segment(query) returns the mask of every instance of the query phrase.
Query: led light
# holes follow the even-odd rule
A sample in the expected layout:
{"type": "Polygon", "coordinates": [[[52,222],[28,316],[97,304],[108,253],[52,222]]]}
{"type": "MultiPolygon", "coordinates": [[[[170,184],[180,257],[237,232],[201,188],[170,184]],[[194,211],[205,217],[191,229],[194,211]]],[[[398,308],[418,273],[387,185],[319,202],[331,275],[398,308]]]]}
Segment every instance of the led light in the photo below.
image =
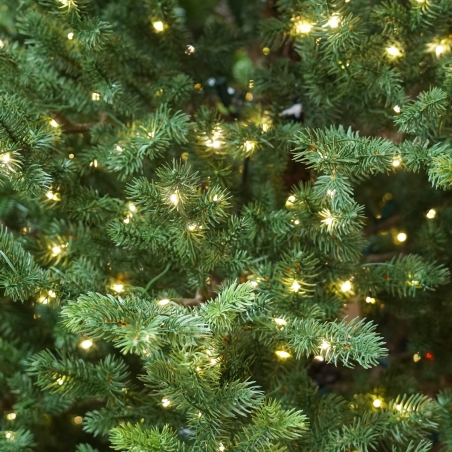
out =
{"type": "Polygon", "coordinates": [[[426,215],[426,216],[428,219],[432,219],[435,218],[436,214],[436,211],[434,209],[430,209],[426,215]]]}
{"type": "Polygon", "coordinates": [[[399,403],[396,407],[397,410],[400,411],[401,411],[402,408],[400,404],[399,403]]]}
{"type": "Polygon", "coordinates": [[[0,41],[0,47],[1,49],[4,45],[3,41],[1,39],[0,41]]]}
{"type": "Polygon", "coordinates": [[[129,224],[129,220],[130,222],[129,218],[127,218],[122,221],[126,224],[129,224]]]}
{"type": "Polygon", "coordinates": [[[380,407],[381,405],[381,401],[378,399],[377,399],[373,401],[373,405],[376,407],[380,407]]]}
{"type": "Polygon", "coordinates": [[[92,93],[92,100],[95,101],[99,101],[100,99],[100,94],[98,93],[92,93]]]}
{"type": "Polygon", "coordinates": [[[246,141],[245,144],[245,148],[247,152],[249,152],[253,150],[255,145],[254,143],[250,141],[246,141]]]}
{"type": "Polygon", "coordinates": [[[267,124],[263,124],[262,126],[263,132],[266,132],[268,129],[268,125],[267,124]]]}
{"type": "Polygon", "coordinates": [[[54,120],[51,120],[50,123],[51,126],[55,128],[58,127],[58,123],[54,120]]]}
{"type": "Polygon", "coordinates": [[[16,413],[10,413],[6,415],[6,418],[9,420],[14,420],[16,417],[16,413]]]}
{"type": "Polygon", "coordinates": [[[223,452],[225,449],[224,445],[221,443],[220,442],[219,451],[223,452]]]}
{"type": "Polygon", "coordinates": [[[61,248],[58,246],[54,246],[52,249],[52,250],[54,253],[55,254],[59,254],[61,252],[61,248]]]}
{"type": "Polygon", "coordinates": [[[55,297],[56,296],[55,292],[52,291],[54,290],[49,290],[48,292],[50,297],[55,297]]]}
{"type": "Polygon", "coordinates": [[[58,379],[57,381],[59,385],[63,385],[63,379],[59,378],[61,379],[58,379]]]}
{"type": "Polygon", "coordinates": [[[187,45],[186,47],[186,51],[184,52],[188,55],[190,55],[196,52],[194,51],[196,50],[194,46],[192,45],[187,45]]]}
{"type": "Polygon", "coordinates": [[[274,319],[274,321],[279,325],[286,325],[287,322],[283,319],[279,318],[274,319]]]}
{"type": "Polygon", "coordinates": [[[201,368],[198,366],[197,368],[196,366],[196,371],[199,372],[200,372],[201,368]]]}
{"type": "Polygon", "coordinates": [[[75,424],[81,424],[83,422],[83,418],[80,416],[75,416],[73,420],[75,424]]]}
{"type": "Polygon", "coordinates": [[[69,154],[69,159],[73,159],[74,158],[74,154],[70,153],[72,154],[69,154]]]}
{"type": "Polygon", "coordinates": [[[396,167],[400,165],[400,161],[396,159],[396,160],[393,161],[392,164],[395,168],[396,167]]]}
{"type": "Polygon", "coordinates": [[[253,99],[253,95],[251,93],[247,93],[245,97],[247,101],[252,101],[253,99]]]}
{"type": "Polygon", "coordinates": [[[374,304],[375,302],[375,298],[369,297],[367,297],[366,300],[367,303],[374,304]]]}
{"type": "Polygon", "coordinates": [[[397,49],[397,48],[393,46],[386,49],[389,55],[394,56],[398,56],[400,53],[399,49],[397,49]]]}
{"type": "Polygon", "coordinates": [[[122,292],[123,289],[123,285],[119,284],[115,284],[117,285],[113,285],[113,290],[117,292],[118,293],[122,292]]]}
{"type": "Polygon", "coordinates": [[[6,435],[6,438],[10,439],[12,435],[13,434],[9,432],[7,433],[6,433],[5,437],[6,435]]]}
{"type": "Polygon", "coordinates": [[[163,407],[167,407],[170,406],[171,403],[169,399],[164,398],[163,400],[162,398],[162,403],[163,407]]]}
{"type": "Polygon", "coordinates": [[[3,155],[2,158],[3,163],[7,164],[10,160],[10,155],[11,154],[7,153],[3,155]]]}
{"type": "Polygon", "coordinates": [[[344,282],[341,286],[341,290],[344,292],[348,292],[347,291],[351,290],[352,286],[350,281],[348,281],[344,282]]]}
{"type": "Polygon", "coordinates": [[[258,286],[258,282],[255,281],[251,281],[251,284],[253,287],[257,287],[258,286]]]}
{"type": "Polygon", "coordinates": [[[191,232],[192,231],[196,229],[196,226],[194,225],[189,225],[188,228],[191,232]]]}
{"type": "Polygon", "coordinates": [[[404,233],[402,232],[397,235],[397,239],[399,242],[403,242],[406,241],[407,237],[408,236],[404,233]]]}
{"type": "Polygon", "coordinates": [[[221,143],[222,142],[217,141],[213,141],[212,146],[212,147],[216,148],[220,147],[221,143]]]}
{"type": "Polygon", "coordinates": [[[213,199],[213,201],[216,201],[214,202],[218,201],[218,197],[216,194],[213,199]]]}
{"type": "Polygon", "coordinates": [[[295,225],[299,225],[300,221],[299,223],[299,220],[295,220],[294,223],[295,225]]]}
{"type": "Polygon", "coordinates": [[[296,31],[299,33],[308,33],[310,32],[312,27],[311,24],[303,22],[299,22],[296,26],[296,31]]]}
{"type": "Polygon", "coordinates": [[[281,358],[285,359],[291,356],[288,352],[280,350],[281,351],[276,351],[275,353],[281,358]]]}
{"type": "Polygon", "coordinates": [[[216,359],[212,358],[211,361],[212,364],[216,364],[217,363],[216,359]]]}
{"type": "Polygon", "coordinates": [[[416,362],[420,361],[421,359],[421,358],[420,354],[417,353],[413,355],[413,361],[416,362]]]}
{"type": "Polygon", "coordinates": [[[320,347],[324,350],[327,350],[330,346],[330,344],[325,340],[324,339],[320,347]]]}
{"type": "Polygon", "coordinates": [[[329,218],[325,218],[325,219],[321,221],[323,222],[328,225],[328,226],[332,224],[333,220],[331,217],[327,217],[329,218]]]}
{"type": "Polygon", "coordinates": [[[117,144],[116,149],[118,152],[122,152],[124,150],[118,145],[117,144]]]}
{"type": "Polygon", "coordinates": [[[436,51],[436,55],[439,56],[442,52],[443,54],[444,48],[444,46],[440,45],[438,45],[435,50],[436,51]]]}
{"type": "Polygon", "coordinates": [[[155,22],[154,21],[153,25],[156,31],[160,32],[163,31],[164,27],[163,22],[159,21],[155,22]]]}
{"type": "Polygon", "coordinates": [[[88,339],[81,342],[80,346],[84,349],[89,349],[93,344],[94,343],[90,340],[88,339]]]}
{"type": "Polygon", "coordinates": [[[179,199],[177,195],[178,194],[173,194],[170,196],[170,200],[173,204],[177,204],[179,199]]]}
{"type": "Polygon", "coordinates": [[[202,415],[202,414],[200,411],[198,414],[198,417],[201,417],[202,415]]]}
{"type": "Polygon", "coordinates": [[[133,212],[136,211],[136,206],[132,204],[129,205],[129,210],[133,212]]]}
{"type": "Polygon", "coordinates": [[[393,107],[393,110],[398,114],[399,114],[401,110],[399,105],[397,105],[393,107]]]}
{"type": "Polygon", "coordinates": [[[171,302],[170,301],[169,299],[168,299],[163,299],[159,301],[159,304],[162,306],[166,305],[171,302]]]}
{"type": "Polygon", "coordinates": [[[74,33],[73,32],[69,32],[67,36],[69,40],[72,40],[74,36],[74,33]]]}
{"type": "Polygon", "coordinates": [[[294,289],[294,292],[298,292],[298,290],[299,290],[301,286],[300,285],[297,281],[294,281],[293,285],[291,287],[293,291],[294,289]]]}
{"type": "Polygon", "coordinates": [[[324,360],[324,358],[322,356],[318,355],[319,356],[315,356],[314,359],[320,362],[323,362],[324,360]]]}
{"type": "Polygon", "coordinates": [[[44,297],[40,298],[39,301],[43,304],[47,304],[48,302],[48,298],[44,297]]]}
{"type": "Polygon", "coordinates": [[[292,204],[295,200],[296,199],[295,196],[291,195],[293,196],[289,196],[288,201],[288,202],[292,202],[292,204]]]}
{"type": "Polygon", "coordinates": [[[339,18],[337,16],[333,16],[328,22],[327,25],[331,27],[332,28],[337,28],[339,24],[339,18]]]}

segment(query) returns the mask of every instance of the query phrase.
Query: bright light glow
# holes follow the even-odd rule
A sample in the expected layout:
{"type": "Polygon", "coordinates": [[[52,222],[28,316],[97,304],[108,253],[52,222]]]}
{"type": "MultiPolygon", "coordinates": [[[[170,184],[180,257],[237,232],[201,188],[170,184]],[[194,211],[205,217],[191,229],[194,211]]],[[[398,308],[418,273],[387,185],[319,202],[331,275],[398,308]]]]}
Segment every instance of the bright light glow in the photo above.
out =
{"type": "Polygon", "coordinates": [[[400,161],[396,159],[396,161],[395,159],[392,164],[395,168],[396,167],[400,165],[400,161]]]}
{"type": "Polygon", "coordinates": [[[286,325],[287,322],[283,319],[279,318],[274,319],[274,321],[279,325],[286,325]]]}
{"type": "Polygon", "coordinates": [[[48,299],[45,297],[40,298],[39,300],[42,304],[46,304],[48,303],[48,299]]]}
{"type": "Polygon", "coordinates": [[[249,152],[253,150],[255,145],[254,143],[250,141],[246,141],[245,144],[245,148],[247,152],[249,152]]]}
{"type": "Polygon", "coordinates": [[[396,407],[397,410],[400,411],[401,411],[402,408],[400,404],[399,403],[396,407]]]}
{"type": "Polygon", "coordinates": [[[255,281],[251,281],[251,284],[253,287],[257,287],[258,286],[258,282],[255,281]]]}
{"type": "Polygon", "coordinates": [[[9,438],[7,439],[11,438],[12,435],[9,431],[7,434],[6,432],[6,436],[5,434],[6,438],[9,438]]]}
{"type": "Polygon", "coordinates": [[[56,295],[56,294],[53,290],[49,290],[48,293],[50,297],[55,297],[56,295]]]}
{"type": "Polygon", "coordinates": [[[366,300],[367,303],[374,304],[375,302],[375,298],[369,297],[367,297],[366,300]]]}
{"type": "Polygon", "coordinates": [[[443,54],[444,48],[444,46],[440,45],[439,44],[436,48],[436,55],[439,56],[442,52],[443,54]]]}
{"type": "Polygon", "coordinates": [[[219,451],[223,452],[225,449],[224,445],[221,443],[220,442],[219,451]]]}
{"type": "Polygon", "coordinates": [[[69,40],[72,40],[74,36],[74,33],[73,32],[69,32],[67,36],[69,40]]]}
{"type": "Polygon", "coordinates": [[[196,229],[196,225],[189,225],[188,228],[191,232],[192,231],[196,229]]]}
{"type": "Polygon", "coordinates": [[[327,350],[330,346],[330,344],[325,340],[324,339],[320,347],[324,350],[327,350]]]}
{"type": "Polygon", "coordinates": [[[299,220],[295,220],[294,223],[295,225],[299,225],[300,221],[299,223],[299,220]]]}
{"type": "Polygon", "coordinates": [[[127,218],[123,220],[125,224],[129,224],[129,220],[130,222],[129,218],[127,218]]]}
{"type": "Polygon", "coordinates": [[[288,201],[289,202],[294,202],[296,198],[294,197],[296,196],[291,195],[293,196],[289,196],[288,201]]]}
{"type": "Polygon", "coordinates": [[[87,339],[88,340],[84,340],[80,345],[83,349],[89,349],[93,344],[93,342],[91,340],[87,339]]]}
{"type": "Polygon", "coordinates": [[[122,292],[123,289],[123,285],[119,284],[115,284],[117,285],[113,285],[113,290],[117,292],[118,293],[122,292]]]}
{"type": "Polygon", "coordinates": [[[392,56],[398,56],[400,53],[399,49],[393,46],[386,49],[389,55],[390,54],[392,56]]]}
{"type": "Polygon", "coordinates": [[[61,252],[61,248],[58,246],[54,246],[52,249],[52,250],[54,253],[55,254],[59,254],[61,252]]]}
{"type": "Polygon", "coordinates": [[[267,124],[263,124],[262,127],[262,128],[265,133],[268,129],[268,125],[267,124]]]}
{"type": "Polygon", "coordinates": [[[162,403],[163,407],[167,407],[170,406],[171,403],[169,399],[164,398],[163,400],[162,398],[162,403]]]}
{"type": "Polygon", "coordinates": [[[212,146],[212,147],[216,148],[220,147],[221,143],[222,142],[217,141],[213,141],[212,146]]]}
{"type": "Polygon", "coordinates": [[[156,31],[157,30],[158,32],[163,31],[164,27],[163,22],[159,21],[155,22],[154,21],[153,25],[156,31]]]}
{"type": "Polygon", "coordinates": [[[9,420],[14,420],[16,417],[16,413],[10,413],[5,417],[9,420]]]}
{"type": "Polygon", "coordinates": [[[116,145],[116,149],[118,152],[122,152],[123,150],[119,145],[117,147],[116,145]]]}
{"type": "Polygon", "coordinates": [[[397,235],[397,239],[399,242],[403,242],[406,241],[407,237],[408,236],[404,233],[402,232],[397,235]]]}
{"type": "Polygon", "coordinates": [[[296,24],[296,31],[299,33],[308,33],[311,31],[312,25],[308,23],[302,22],[300,22],[296,24]]]}
{"type": "Polygon", "coordinates": [[[132,204],[129,205],[129,210],[133,212],[136,211],[136,206],[132,204]]]}
{"type": "Polygon", "coordinates": [[[393,110],[398,114],[399,114],[401,110],[399,105],[397,105],[393,107],[393,110]]]}
{"type": "Polygon", "coordinates": [[[188,55],[195,53],[195,49],[196,50],[194,46],[192,45],[188,45],[187,44],[185,53],[188,55]]]}
{"type": "Polygon", "coordinates": [[[55,128],[58,127],[58,123],[54,120],[51,120],[50,123],[51,126],[55,128]]]}
{"type": "Polygon", "coordinates": [[[168,299],[163,299],[159,301],[159,304],[162,306],[166,305],[171,302],[170,301],[169,299],[168,299]]]}
{"type": "Polygon", "coordinates": [[[63,385],[63,381],[61,378],[57,380],[57,381],[59,385],[63,385]]]}
{"type": "Polygon", "coordinates": [[[332,224],[333,220],[332,218],[328,217],[329,218],[325,218],[325,219],[321,221],[327,224],[328,226],[332,224]]]}
{"type": "Polygon", "coordinates": [[[341,286],[341,290],[344,292],[348,292],[347,291],[351,290],[352,286],[350,281],[348,281],[344,282],[341,286]]]}
{"type": "Polygon", "coordinates": [[[263,51],[262,49],[264,55],[268,55],[270,52],[270,48],[266,47],[264,49],[263,47],[263,51]]]}
{"type": "Polygon", "coordinates": [[[326,24],[332,28],[337,28],[339,24],[339,18],[337,16],[333,16],[329,21],[329,22],[326,24]]]}
{"type": "Polygon", "coordinates": [[[1,49],[4,45],[3,41],[1,39],[0,41],[0,47],[1,49]]]}
{"type": "Polygon", "coordinates": [[[11,154],[7,153],[3,155],[2,158],[3,163],[7,164],[10,160],[10,155],[11,154]]]}
{"type": "Polygon", "coordinates": [[[94,101],[98,101],[100,100],[100,96],[99,93],[92,93],[92,100],[94,101]]]}
{"type": "Polygon", "coordinates": [[[54,195],[51,191],[50,191],[46,193],[47,198],[49,199],[53,199],[54,195]]]}
{"type": "Polygon", "coordinates": [[[379,399],[375,399],[377,400],[374,400],[373,405],[376,407],[380,407],[381,405],[381,401],[379,399]]]}
{"type": "Polygon", "coordinates": [[[414,362],[417,362],[421,360],[421,358],[420,354],[417,353],[413,355],[413,358],[414,362]]]}
{"type": "Polygon", "coordinates": [[[196,371],[199,372],[200,372],[201,368],[198,366],[197,368],[196,366],[196,371]]]}
{"type": "Polygon", "coordinates": [[[275,353],[281,358],[285,359],[291,356],[288,352],[280,350],[281,351],[276,351],[275,353]]]}
{"type": "Polygon", "coordinates": [[[218,201],[218,197],[216,194],[213,199],[213,201],[216,201],[214,202],[218,201]]]}
{"type": "Polygon", "coordinates": [[[320,362],[323,362],[324,360],[324,358],[322,356],[318,355],[319,356],[315,356],[314,359],[320,362]]]}
{"type": "Polygon", "coordinates": [[[293,288],[291,289],[295,291],[293,292],[298,292],[298,290],[299,290],[301,286],[300,285],[297,281],[294,281],[294,282],[291,288],[293,288]]]}
{"type": "Polygon", "coordinates": [[[177,195],[178,194],[173,194],[170,196],[170,200],[173,204],[177,204],[179,199],[177,195]]]}
{"type": "Polygon", "coordinates": [[[216,364],[217,363],[216,359],[212,358],[211,361],[212,364],[216,364]]]}
{"type": "Polygon", "coordinates": [[[433,219],[436,215],[436,211],[434,209],[430,209],[426,215],[427,218],[429,219],[433,219]]]}

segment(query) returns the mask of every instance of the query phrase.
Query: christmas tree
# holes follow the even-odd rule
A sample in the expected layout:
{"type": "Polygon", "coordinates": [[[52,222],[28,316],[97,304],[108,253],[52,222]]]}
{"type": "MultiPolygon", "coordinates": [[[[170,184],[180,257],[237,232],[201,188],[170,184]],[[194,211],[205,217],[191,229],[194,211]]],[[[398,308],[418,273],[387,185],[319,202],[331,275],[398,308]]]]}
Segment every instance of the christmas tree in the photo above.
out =
{"type": "Polygon", "coordinates": [[[452,448],[452,363],[449,270],[452,260],[452,142],[452,0],[0,0],[0,452],[200,451],[415,452],[452,448]]]}

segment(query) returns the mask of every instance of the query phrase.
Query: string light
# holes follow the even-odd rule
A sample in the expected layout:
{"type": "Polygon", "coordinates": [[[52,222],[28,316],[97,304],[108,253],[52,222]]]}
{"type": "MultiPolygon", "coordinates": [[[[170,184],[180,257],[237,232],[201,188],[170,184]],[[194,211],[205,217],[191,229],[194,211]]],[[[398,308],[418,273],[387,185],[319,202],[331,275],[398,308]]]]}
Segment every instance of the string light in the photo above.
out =
{"type": "Polygon", "coordinates": [[[393,110],[398,114],[399,114],[401,110],[399,105],[397,105],[393,107],[393,110]]]}
{"type": "Polygon", "coordinates": [[[332,224],[333,220],[331,217],[329,217],[322,220],[322,222],[323,222],[329,226],[332,224]]]}
{"type": "Polygon", "coordinates": [[[406,233],[405,233],[402,232],[397,235],[397,239],[399,242],[403,242],[406,241],[407,237],[406,233]]]}
{"type": "Polygon", "coordinates": [[[118,152],[122,152],[124,150],[118,145],[117,144],[116,149],[118,152]]]}
{"type": "Polygon", "coordinates": [[[93,344],[92,340],[88,339],[87,339],[83,341],[82,341],[80,345],[83,349],[89,349],[93,344]]]}
{"type": "Polygon", "coordinates": [[[39,299],[39,303],[40,302],[45,305],[46,304],[48,303],[48,298],[44,297],[42,297],[39,299]]]}
{"type": "Polygon", "coordinates": [[[213,199],[213,201],[216,201],[214,202],[218,201],[218,197],[216,194],[213,199]]]}
{"type": "Polygon", "coordinates": [[[74,33],[73,32],[69,32],[67,36],[69,40],[72,40],[74,36],[74,33]]]}
{"type": "Polygon", "coordinates": [[[0,41],[0,47],[1,49],[4,45],[3,41],[1,39],[0,41]]]}
{"type": "Polygon", "coordinates": [[[114,286],[113,284],[113,290],[117,292],[118,293],[122,292],[123,288],[123,285],[119,284],[115,284],[114,286]]]}
{"type": "Polygon", "coordinates": [[[191,232],[192,231],[196,229],[196,226],[194,225],[189,225],[188,228],[191,232]]]}
{"type": "Polygon", "coordinates": [[[253,287],[257,287],[258,286],[258,282],[255,281],[251,281],[251,284],[253,287]]]}
{"type": "Polygon", "coordinates": [[[298,22],[296,25],[296,29],[297,33],[308,33],[311,31],[312,27],[312,25],[308,23],[304,22],[298,22]]]}
{"type": "Polygon", "coordinates": [[[293,285],[291,286],[293,287],[291,287],[294,292],[298,292],[298,290],[299,290],[301,286],[300,285],[297,281],[294,281],[293,285]]]}
{"type": "Polygon", "coordinates": [[[348,281],[344,282],[341,286],[341,290],[344,292],[348,292],[347,291],[351,290],[352,286],[350,281],[348,281]]]}
{"type": "Polygon", "coordinates": [[[58,127],[58,123],[54,120],[51,120],[50,123],[51,126],[55,128],[58,127]]]}
{"type": "Polygon", "coordinates": [[[299,225],[300,223],[300,221],[299,220],[295,220],[294,223],[295,225],[299,225]]]}
{"type": "Polygon", "coordinates": [[[400,55],[400,51],[396,47],[392,46],[386,49],[389,55],[393,56],[397,56],[400,55]]]}
{"type": "Polygon", "coordinates": [[[164,26],[162,21],[156,21],[158,22],[154,22],[153,25],[156,31],[159,32],[163,31],[164,27],[164,26]]]}
{"type": "Polygon", "coordinates": [[[330,344],[325,340],[324,339],[320,347],[321,348],[324,350],[327,350],[330,346],[330,344]]]}
{"type": "Polygon", "coordinates": [[[439,56],[442,52],[443,54],[444,48],[444,46],[440,45],[438,45],[435,50],[436,51],[436,55],[439,56]]]}
{"type": "Polygon", "coordinates": [[[62,378],[59,378],[57,381],[59,385],[63,385],[64,382],[62,378]]]}
{"type": "Polygon", "coordinates": [[[396,407],[397,410],[400,411],[401,411],[402,407],[399,403],[396,407]]]}
{"type": "Polygon", "coordinates": [[[191,54],[195,53],[196,50],[194,46],[192,45],[187,45],[186,47],[186,51],[184,52],[188,55],[192,55],[191,54]]]}
{"type": "Polygon", "coordinates": [[[212,358],[211,361],[212,364],[216,364],[217,363],[216,359],[212,358]]]}
{"type": "Polygon", "coordinates": [[[320,362],[323,362],[324,360],[324,358],[322,356],[318,355],[319,356],[315,356],[314,359],[320,362]]]}
{"type": "Polygon", "coordinates": [[[56,293],[54,292],[52,291],[54,290],[49,290],[48,293],[50,297],[56,297],[56,293]]]}
{"type": "Polygon", "coordinates": [[[288,352],[281,350],[275,352],[279,357],[285,359],[291,356],[288,352]]]}
{"type": "Polygon", "coordinates": [[[9,420],[14,420],[16,417],[16,413],[10,413],[8,414],[7,414],[6,418],[9,420]]]}
{"type": "Polygon", "coordinates": [[[374,299],[376,298],[368,297],[367,296],[366,301],[367,303],[374,304],[376,300],[374,299]]]}
{"type": "Polygon", "coordinates": [[[287,323],[284,319],[280,318],[277,318],[273,320],[279,325],[286,325],[287,323]]]}
{"type": "Polygon", "coordinates": [[[94,93],[96,92],[92,93],[92,100],[95,101],[99,101],[100,99],[100,94],[98,93],[94,93]]]}
{"type": "Polygon", "coordinates": [[[126,224],[129,224],[130,221],[129,218],[126,218],[122,221],[126,224]]]}
{"type": "Polygon", "coordinates": [[[436,214],[436,211],[434,209],[430,209],[426,215],[426,216],[428,219],[432,219],[435,218],[436,214]]]}
{"type": "Polygon", "coordinates": [[[247,152],[249,152],[253,150],[255,145],[254,142],[248,141],[246,141],[245,144],[245,148],[247,152]]]}
{"type": "Polygon", "coordinates": [[[173,194],[170,196],[170,200],[173,204],[177,204],[179,199],[177,195],[178,194],[173,193],[175,194],[173,194]]]}
{"type": "Polygon", "coordinates": [[[396,159],[394,160],[393,160],[392,164],[395,168],[396,167],[400,165],[400,161],[396,159]]]}
{"type": "Polygon", "coordinates": [[[136,211],[136,206],[132,204],[129,205],[129,210],[133,212],[136,211]]]}
{"type": "Polygon", "coordinates": [[[75,416],[73,420],[75,424],[81,424],[83,422],[83,418],[80,416],[75,416]]]}
{"type": "Polygon", "coordinates": [[[379,407],[381,406],[381,400],[377,399],[373,401],[373,405],[378,408],[379,407]]]}
{"type": "Polygon", "coordinates": [[[295,200],[296,199],[295,196],[291,195],[293,196],[289,196],[288,201],[288,202],[292,202],[292,204],[295,200]]]}
{"type": "Polygon", "coordinates": [[[267,124],[263,124],[262,127],[263,132],[267,132],[268,128],[268,125],[267,124]]]}
{"type": "Polygon", "coordinates": [[[224,445],[221,443],[220,442],[219,451],[223,452],[225,449],[224,445]]]}
{"type": "Polygon", "coordinates": [[[61,248],[58,246],[54,246],[52,249],[52,250],[55,255],[61,253],[61,248]]]}
{"type": "Polygon", "coordinates": [[[162,403],[163,407],[167,407],[170,406],[171,403],[169,399],[164,398],[163,400],[162,398],[162,403]]]}
{"type": "Polygon", "coordinates": [[[200,372],[201,368],[198,366],[197,368],[196,366],[196,371],[199,372],[200,372]]]}
{"type": "Polygon", "coordinates": [[[413,355],[413,361],[416,362],[420,361],[421,359],[421,355],[417,353],[413,355]]]}
{"type": "Polygon", "coordinates": [[[7,439],[13,439],[12,434],[11,432],[7,432],[5,436],[6,436],[7,439]]]}
{"type": "Polygon", "coordinates": [[[170,301],[169,299],[168,299],[163,299],[159,301],[159,304],[162,306],[166,305],[171,302],[170,301]]]}
{"type": "Polygon", "coordinates": [[[330,26],[330,28],[337,28],[339,24],[339,20],[338,16],[333,16],[327,23],[327,24],[323,26],[330,26]]]}

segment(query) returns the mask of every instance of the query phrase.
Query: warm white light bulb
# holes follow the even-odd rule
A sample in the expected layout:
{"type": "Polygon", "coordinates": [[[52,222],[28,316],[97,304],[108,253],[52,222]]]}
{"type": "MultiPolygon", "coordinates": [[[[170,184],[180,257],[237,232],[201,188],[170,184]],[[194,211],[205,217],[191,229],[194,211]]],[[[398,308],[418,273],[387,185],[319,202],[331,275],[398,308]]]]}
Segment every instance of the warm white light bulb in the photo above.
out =
{"type": "Polygon", "coordinates": [[[246,141],[245,144],[245,148],[247,152],[248,152],[252,151],[254,147],[254,143],[250,141],[246,141]]]}
{"type": "Polygon", "coordinates": [[[396,167],[400,165],[400,161],[396,159],[396,160],[393,161],[392,164],[395,168],[396,167]]]}
{"type": "Polygon", "coordinates": [[[323,350],[327,350],[330,346],[330,344],[325,340],[323,340],[321,346],[320,346],[323,350]]]}
{"type": "Polygon", "coordinates": [[[170,400],[169,400],[165,398],[163,400],[162,398],[162,403],[163,407],[167,407],[170,406],[171,403],[170,400]]]}
{"type": "Polygon", "coordinates": [[[379,399],[375,399],[377,400],[374,400],[373,405],[376,407],[380,407],[381,405],[381,401],[379,399]]]}
{"type": "Polygon", "coordinates": [[[315,356],[314,359],[320,362],[323,362],[324,360],[324,358],[322,356],[318,355],[319,356],[315,356]]]}
{"type": "Polygon", "coordinates": [[[390,47],[386,49],[389,55],[394,56],[398,56],[400,53],[399,49],[393,46],[390,47]]]}
{"type": "Polygon", "coordinates": [[[54,120],[51,120],[50,123],[51,126],[55,128],[58,127],[58,123],[54,120]]]}
{"type": "Polygon", "coordinates": [[[339,18],[337,16],[333,16],[328,22],[327,25],[331,27],[332,28],[337,28],[339,24],[339,18]]]}
{"type": "Polygon", "coordinates": [[[397,235],[397,238],[399,242],[403,242],[406,241],[407,237],[406,233],[405,233],[402,232],[397,235]]]}
{"type": "Polygon", "coordinates": [[[303,22],[299,22],[296,26],[296,29],[298,33],[308,33],[311,31],[312,27],[312,25],[308,23],[303,22]]]}
{"type": "Polygon", "coordinates": [[[436,55],[439,56],[442,52],[443,54],[444,48],[444,46],[440,45],[438,45],[435,50],[436,51],[436,55]]]}
{"type": "Polygon", "coordinates": [[[280,357],[285,359],[286,358],[290,357],[291,356],[288,352],[280,350],[281,351],[276,351],[275,353],[280,357]]]}
{"type": "Polygon", "coordinates": [[[92,100],[95,101],[99,101],[100,99],[100,94],[98,93],[94,93],[96,92],[92,93],[92,100]]]}
{"type": "Polygon", "coordinates": [[[401,110],[399,105],[397,105],[393,107],[393,110],[398,114],[399,114],[401,110]]]}
{"type": "Polygon", "coordinates": [[[426,215],[426,216],[428,219],[432,219],[435,218],[436,214],[436,211],[434,209],[430,209],[426,215]]]}
{"type": "Polygon", "coordinates": [[[366,300],[367,303],[374,304],[375,302],[375,298],[369,297],[367,297],[366,300]]]}
{"type": "Polygon", "coordinates": [[[348,292],[347,291],[351,290],[352,286],[350,281],[348,281],[344,282],[341,286],[341,290],[344,292],[348,292]]]}
{"type": "Polygon", "coordinates": [[[72,40],[74,36],[74,33],[73,32],[69,32],[67,36],[69,40],[72,40]]]}
{"type": "Polygon", "coordinates": [[[328,226],[332,224],[333,220],[331,217],[329,217],[322,220],[322,222],[323,222],[328,225],[328,226]]]}
{"type": "Polygon", "coordinates": [[[294,202],[296,198],[294,197],[296,196],[291,195],[290,197],[289,195],[288,201],[290,202],[294,202]]]}
{"type": "Polygon", "coordinates": [[[58,246],[54,246],[52,249],[52,251],[56,254],[62,253],[61,252],[61,248],[58,246]]]}
{"type": "Polygon", "coordinates": [[[401,411],[402,407],[399,403],[396,407],[397,410],[400,411],[401,411]]]}
{"type": "Polygon", "coordinates": [[[163,22],[161,21],[156,21],[158,22],[154,22],[153,25],[156,30],[156,31],[161,32],[159,31],[163,31],[164,27],[163,22]]]}
{"type": "Polygon", "coordinates": [[[297,281],[294,281],[294,282],[291,288],[293,288],[291,289],[295,291],[293,292],[298,292],[298,290],[299,290],[301,286],[300,285],[297,281]]]}
{"type": "Polygon", "coordinates": [[[115,284],[117,285],[113,285],[113,290],[114,290],[118,293],[122,292],[123,288],[123,285],[119,284],[115,284]]]}
{"type": "Polygon", "coordinates": [[[16,417],[16,413],[10,413],[5,417],[9,420],[14,420],[16,417]]]}
{"type": "Polygon", "coordinates": [[[177,204],[179,199],[178,198],[177,194],[173,194],[170,196],[170,200],[173,204],[177,204]]]}
{"type": "Polygon", "coordinates": [[[88,339],[81,342],[80,346],[84,349],[89,349],[93,344],[94,343],[90,340],[88,339]]]}
{"type": "Polygon", "coordinates": [[[170,301],[169,299],[168,299],[163,299],[159,301],[159,304],[162,306],[166,305],[171,302],[170,301]]]}
{"type": "Polygon", "coordinates": [[[10,161],[10,155],[11,154],[7,153],[3,155],[2,158],[2,162],[6,164],[10,161]]]}
{"type": "Polygon", "coordinates": [[[132,204],[129,205],[129,210],[133,212],[136,211],[136,206],[132,204]]]}
{"type": "Polygon", "coordinates": [[[274,319],[274,321],[279,325],[286,325],[287,321],[286,323],[286,320],[279,318],[274,319]]]}

